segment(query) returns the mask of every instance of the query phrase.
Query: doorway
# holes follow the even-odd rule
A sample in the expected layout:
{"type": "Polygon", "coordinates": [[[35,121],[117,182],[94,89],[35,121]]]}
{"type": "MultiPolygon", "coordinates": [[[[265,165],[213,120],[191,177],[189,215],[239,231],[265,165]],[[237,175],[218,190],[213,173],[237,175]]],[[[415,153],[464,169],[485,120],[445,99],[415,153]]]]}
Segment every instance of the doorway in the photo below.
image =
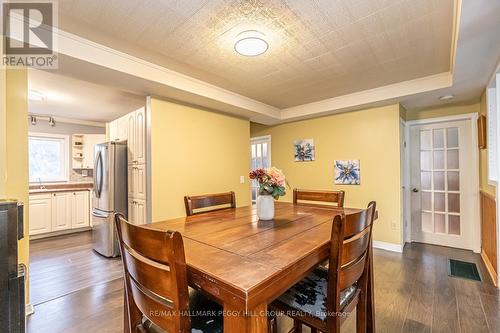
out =
{"type": "Polygon", "coordinates": [[[441,118],[409,122],[410,146],[410,198],[409,202],[411,215],[410,232],[412,241],[464,249],[479,251],[479,229],[480,225],[478,196],[479,190],[478,175],[478,152],[476,135],[477,131],[475,119],[477,115],[473,114],[460,117],[441,118]]]}
{"type": "MultiPolygon", "coordinates": [[[[250,147],[251,145],[251,161],[250,165],[252,170],[259,168],[271,168],[271,135],[266,135],[268,136],[263,136],[251,138],[250,147]]],[[[251,180],[251,197],[252,203],[256,203],[257,196],[259,191],[259,183],[255,180],[251,180]]]]}

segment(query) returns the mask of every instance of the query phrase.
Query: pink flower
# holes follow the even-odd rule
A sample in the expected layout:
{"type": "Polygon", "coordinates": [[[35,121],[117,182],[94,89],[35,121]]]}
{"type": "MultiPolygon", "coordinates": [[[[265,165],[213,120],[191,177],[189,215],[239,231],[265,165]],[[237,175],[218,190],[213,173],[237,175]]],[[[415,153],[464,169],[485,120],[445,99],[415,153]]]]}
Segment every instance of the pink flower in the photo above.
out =
{"type": "Polygon", "coordinates": [[[286,183],[285,177],[282,171],[282,170],[275,168],[277,167],[273,167],[268,170],[267,169],[267,173],[271,179],[273,183],[278,185],[281,186],[285,186],[285,181],[286,183]]]}

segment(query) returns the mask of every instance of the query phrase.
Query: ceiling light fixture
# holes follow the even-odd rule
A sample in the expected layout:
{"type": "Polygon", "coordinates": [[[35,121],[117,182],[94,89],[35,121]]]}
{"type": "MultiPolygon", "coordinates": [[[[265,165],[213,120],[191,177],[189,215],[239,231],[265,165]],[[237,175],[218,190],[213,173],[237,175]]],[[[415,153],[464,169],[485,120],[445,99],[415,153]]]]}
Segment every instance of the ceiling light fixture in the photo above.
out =
{"type": "Polygon", "coordinates": [[[237,40],[234,45],[234,48],[236,52],[242,55],[251,57],[260,55],[264,53],[268,50],[269,46],[264,38],[264,34],[254,30],[249,30],[241,33],[237,35],[237,40]]]}
{"type": "Polygon", "coordinates": [[[41,101],[45,100],[45,95],[39,91],[33,90],[30,89],[28,92],[28,99],[31,101],[41,101]]]}
{"type": "Polygon", "coordinates": [[[453,99],[456,96],[449,94],[451,95],[446,95],[439,97],[440,102],[441,101],[445,101],[453,99]]]}
{"type": "Polygon", "coordinates": [[[54,127],[56,123],[55,124],[55,119],[53,117],[49,117],[49,125],[52,127],[54,127]]]}
{"type": "Polygon", "coordinates": [[[36,125],[37,123],[37,118],[34,116],[30,116],[30,121],[32,125],[36,125]]]}

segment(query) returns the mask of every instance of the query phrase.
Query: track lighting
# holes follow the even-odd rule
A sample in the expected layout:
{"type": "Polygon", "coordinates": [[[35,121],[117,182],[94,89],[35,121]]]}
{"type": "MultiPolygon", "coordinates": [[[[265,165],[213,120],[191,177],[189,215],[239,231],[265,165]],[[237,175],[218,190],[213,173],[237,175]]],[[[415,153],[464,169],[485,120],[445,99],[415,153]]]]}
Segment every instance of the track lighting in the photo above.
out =
{"type": "Polygon", "coordinates": [[[37,118],[34,116],[30,116],[30,121],[32,125],[36,125],[37,123],[37,118]]]}
{"type": "Polygon", "coordinates": [[[55,125],[55,121],[53,117],[49,117],[49,125],[52,127],[56,126],[55,125]]]}

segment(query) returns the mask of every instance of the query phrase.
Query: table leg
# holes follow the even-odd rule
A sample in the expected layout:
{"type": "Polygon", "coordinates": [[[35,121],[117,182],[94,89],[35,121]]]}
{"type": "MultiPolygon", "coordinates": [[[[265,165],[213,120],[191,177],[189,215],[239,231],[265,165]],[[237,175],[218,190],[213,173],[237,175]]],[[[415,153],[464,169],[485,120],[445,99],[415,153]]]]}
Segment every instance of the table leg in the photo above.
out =
{"type": "Polygon", "coordinates": [[[245,314],[244,309],[230,305],[224,304],[224,310],[225,314],[224,319],[224,333],[268,333],[267,307],[267,304],[261,304],[250,310],[245,314]]]}
{"type": "Polygon", "coordinates": [[[368,283],[366,311],[366,333],[376,333],[375,324],[375,315],[374,292],[374,288],[373,265],[373,249],[372,242],[370,239],[369,254],[369,264],[368,283]]]}

